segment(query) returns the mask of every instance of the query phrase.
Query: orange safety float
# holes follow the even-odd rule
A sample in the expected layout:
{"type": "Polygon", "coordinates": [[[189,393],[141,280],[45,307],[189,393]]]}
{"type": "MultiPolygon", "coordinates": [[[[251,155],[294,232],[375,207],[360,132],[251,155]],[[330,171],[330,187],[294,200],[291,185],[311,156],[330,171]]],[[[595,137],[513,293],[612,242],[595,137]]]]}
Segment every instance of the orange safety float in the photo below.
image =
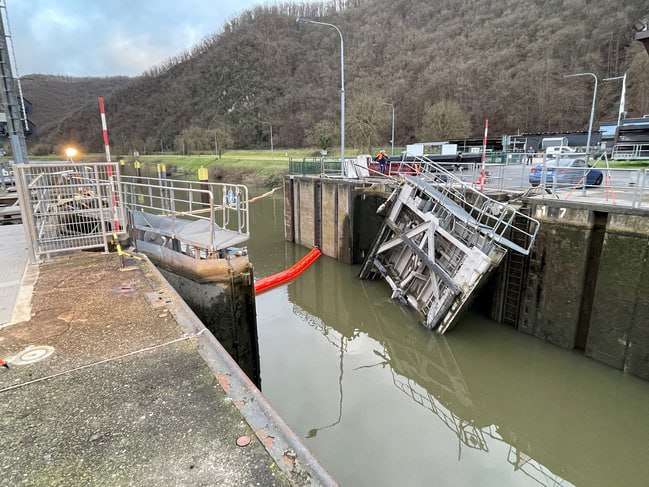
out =
{"type": "Polygon", "coordinates": [[[290,268],[270,276],[257,280],[254,285],[255,294],[259,294],[271,288],[289,281],[297,277],[313,263],[321,254],[320,250],[315,246],[310,252],[290,268]]]}

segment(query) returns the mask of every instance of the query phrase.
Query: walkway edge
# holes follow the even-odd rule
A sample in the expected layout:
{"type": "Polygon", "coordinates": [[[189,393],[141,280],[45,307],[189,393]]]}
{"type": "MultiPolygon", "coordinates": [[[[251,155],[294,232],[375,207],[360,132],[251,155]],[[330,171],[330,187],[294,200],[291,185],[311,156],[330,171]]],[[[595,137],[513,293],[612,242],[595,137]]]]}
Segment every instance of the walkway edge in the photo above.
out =
{"type": "Polygon", "coordinates": [[[191,341],[214,374],[221,386],[234,403],[273,459],[294,485],[339,486],[337,483],[285,422],[212,334],[199,319],[151,261],[145,257],[145,261],[152,272],[162,282],[166,284],[168,293],[173,298],[168,308],[177,321],[187,334],[195,336],[191,341]]]}
{"type": "Polygon", "coordinates": [[[0,329],[14,325],[25,321],[29,321],[31,317],[31,304],[34,287],[38,279],[39,273],[39,269],[38,265],[33,265],[28,263],[25,267],[16,299],[14,305],[11,317],[9,322],[0,325],[0,329]]]}

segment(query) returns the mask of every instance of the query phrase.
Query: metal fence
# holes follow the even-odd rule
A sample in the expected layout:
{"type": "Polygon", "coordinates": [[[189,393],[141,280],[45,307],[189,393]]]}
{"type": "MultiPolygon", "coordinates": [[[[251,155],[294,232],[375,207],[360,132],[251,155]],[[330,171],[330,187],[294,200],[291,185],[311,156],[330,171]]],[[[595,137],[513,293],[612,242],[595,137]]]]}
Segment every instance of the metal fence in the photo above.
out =
{"type": "MultiPolygon", "coordinates": [[[[435,165],[440,181],[451,177],[481,190],[511,191],[525,193],[529,196],[587,202],[635,208],[649,208],[649,168],[611,168],[606,157],[586,162],[586,153],[560,154],[554,158],[544,153],[528,154],[520,152],[494,152],[485,154],[485,164],[472,162],[440,162],[435,165]],[[582,160],[582,165],[557,167],[557,161],[582,160]]],[[[291,161],[289,168],[291,175],[344,175],[340,161],[305,160],[301,161],[291,161]]],[[[390,161],[385,175],[370,168],[367,179],[390,177],[399,178],[420,173],[422,163],[427,162],[427,158],[410,157],[408,161],[390,161]]],[[[348,160],[352,165],[355,160],[348,160]]]]}
{"type": "Polygon", "coordinates": [[[606,159],[598,159],[586,164],[586,154],[561,155],[557,158],[550,158],[545,154],[535,154],[530,164],[486,164],[483,169],[482,164],[457,164],[452,167],[453,176],[465,182],[485,190],[522,191],[542,199],[555,199],[587,202],[635,208],[649,208],[649,171],[645,168],[611,168],[606,159]]]}
{"type": "Polygon", "coordinates": [[[289,174],[294,175],[323,175],[332,177],[339,176],[337,177],[344,176],[340,159],[316,158],[305,158],[300,160],[289,159],[289,174]]]}
{"type": "MultiPolygon", "coordinates": [[[[222,242],[243,241],[249,238],[248,188],[244,185],[167,179],[163,177],[158,178],[122,176],[121,183],[125,204],[132,218],[144,215],[157,216],[155,224],[149,216],[145,225],[175,238],[189,222],[199,220],[203,222],[200,232],[206,249],[212,251],[218,248],[222,242]]],[[[133,228],[144,228],[140,223],[133,221],[133,228]]]]}
{"type": "Polygon", "coordinates": [[[30,261],[37,262],[43,257],[56,253],[83,249],[102,248],[107,252],[113,233],[122,231],[124,215],[119,188],[119,175],[117,164],[109,163],[86,163],[82,164],[61,162],[45,163],[19,164],[13,166],[30,253],[30,261]]]}

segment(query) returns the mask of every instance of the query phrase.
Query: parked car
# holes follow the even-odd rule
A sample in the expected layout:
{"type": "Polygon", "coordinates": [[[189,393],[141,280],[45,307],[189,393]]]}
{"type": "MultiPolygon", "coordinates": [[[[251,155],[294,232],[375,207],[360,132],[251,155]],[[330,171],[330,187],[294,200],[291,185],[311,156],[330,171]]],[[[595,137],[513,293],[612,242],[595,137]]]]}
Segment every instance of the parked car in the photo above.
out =
{"type": "Polygon", "coordinates": [[[572,154],[576,154],[576,149],[568,146],[553,146],[546,149],[546,154],[549,159],[558,157],[562,155],[572,154]]]}
{"type": "MultiPolygon", "coordinates": [[[[596,186],[601,185],[603,178],[603,172],[598,169],[592,168],[587,164],[585,159],[577,158],[564,158],[548,160],[545,165],[545,185],[550,186],[555,185],[561,187],[575,186],[581,183],[585,174],[587,186],[596,186]]],[[[529,176],[529,181],[532,186],[538,186],[541,182],[543,174],[543,165],[537,165],[531,169],[529,176]]]]}

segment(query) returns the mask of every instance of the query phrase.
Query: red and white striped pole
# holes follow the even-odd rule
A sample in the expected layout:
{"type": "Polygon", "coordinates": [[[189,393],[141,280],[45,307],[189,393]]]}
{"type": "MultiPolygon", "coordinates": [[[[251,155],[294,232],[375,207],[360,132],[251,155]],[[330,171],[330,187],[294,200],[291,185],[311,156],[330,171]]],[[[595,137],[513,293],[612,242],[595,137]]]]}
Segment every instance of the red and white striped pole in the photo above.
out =
{"type": "Polygon", "coordinates": [[[486,176],[486,151],[488,132],[488,119],[485,119],[485,128],[483,142],[483,148],[481,161],[482,165],[480,175],[480,190],[482,191],[485,182],[486,176]]]}
{"type": "Polygon", "coordinates": [[[112,168],[107,127],[105,112],[104,100],[102,96],[98,97],[102,127],[103,135],[107,166],[107,171],[109,182],[111,189],[111,202],[114,220],[113,232],[119,231],[119,221],[117,211],[117,207],[112,168]]]}
{"type": "Polygon", "coordinates": [[[104,144],[106,157],[106,161],[110,163],[111,160],[108,135],[106,119],[105,113],[105,109],[103,97],[98,97],[99,103],[100,112],[102,127],[104,144]]]}

